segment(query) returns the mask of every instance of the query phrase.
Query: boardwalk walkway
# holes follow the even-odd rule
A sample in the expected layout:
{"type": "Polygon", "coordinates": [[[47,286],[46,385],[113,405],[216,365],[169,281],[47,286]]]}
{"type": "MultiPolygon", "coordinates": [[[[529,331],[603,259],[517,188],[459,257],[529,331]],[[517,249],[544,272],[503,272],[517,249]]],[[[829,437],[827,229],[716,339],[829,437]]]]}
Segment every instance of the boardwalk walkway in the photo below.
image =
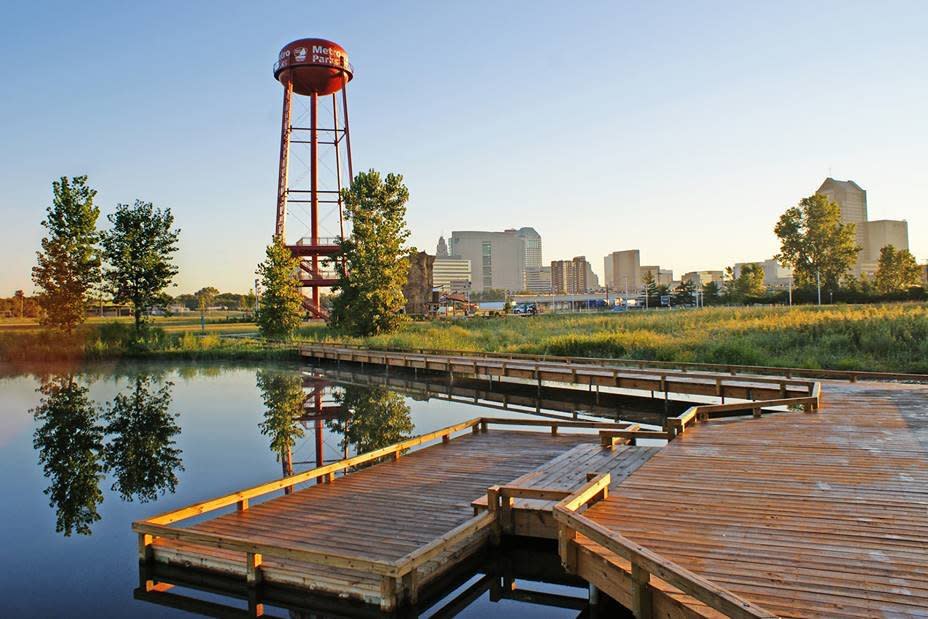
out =
{"type": "MultiPolygon", "coordinates": [[[[764,418],[699,424],[673,441],[583,515],[780,617],[928,617],[928,388],[898,385],[828,385],[826,403],[818,414],[769,415],[764,418]]],[[[585,539],[586,548],[603,556],[611,554],[585,539]]]]}

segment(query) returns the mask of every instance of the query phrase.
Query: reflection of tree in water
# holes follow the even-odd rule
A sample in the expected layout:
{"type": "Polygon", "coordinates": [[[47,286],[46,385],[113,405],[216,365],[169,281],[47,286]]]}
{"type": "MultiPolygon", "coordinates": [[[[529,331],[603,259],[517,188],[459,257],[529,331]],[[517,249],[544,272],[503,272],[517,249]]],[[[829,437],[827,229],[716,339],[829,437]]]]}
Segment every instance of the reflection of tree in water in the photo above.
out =
{"type": "Polygon", "coordinates": [[[284,474],[291,474],[292,449],[297,439],[304,437],[304,430],[298,420],[303,415],[304,396],[302,376],[298,373],[277,371],[259,370],[256,375],[257,385],[265,405],[264,419],[259,425],[260,432],[270,438],[270,447],[284,467],[284,474]]]}
{"type": "Polygon", "coordinates": [[[89,389],[75,382],[72,375],[51,378],[40,386],[39,392],[44,396],[37,407],[31,411],[39,424],[34,433],[34,446],[38,453],[45,475],[51,482],[44,492],[49,496],[50,506],[56,509],[56,530],[69,537],[74,531],[80,534],[91,534],[90,524],[101,519],[97,508],[104,498],[99,486],[105,471],[101,458],[103,448],[103,429],[99,422],[99,415],[88,395],[89,389]]]}
{"type": "Polygon", "coordinates": [[[383,387],[363,387],[347,385],[338,397],[343,409],[347,414],[346,418],[330,420],[326,422],[330,430],[344,435],[349,444],[353,445],[358,454],[378,449],[400,441],[411,436],[414,426],[410,416],[410,409],[402,396],[383,387]]]}
{"type": "Polygon", "coordinates": [[[107,467],[113,472],[115,479],[112,489],[119,492],[123,500],[130,501],[136,496],[143,502],[155,500],[159,494],[174,493],[177,482],[176,471],[183,470],[180,450],[176,448],[174,438],[180,431],[175,415],[168,412],[172,399],[170,382],[159,383],[146,374],[137,374],[133,387],[125,393],[117,394],[113,401],[105,408],[106,431],[111,437],[104,450],[104,456],[107,467]]]}

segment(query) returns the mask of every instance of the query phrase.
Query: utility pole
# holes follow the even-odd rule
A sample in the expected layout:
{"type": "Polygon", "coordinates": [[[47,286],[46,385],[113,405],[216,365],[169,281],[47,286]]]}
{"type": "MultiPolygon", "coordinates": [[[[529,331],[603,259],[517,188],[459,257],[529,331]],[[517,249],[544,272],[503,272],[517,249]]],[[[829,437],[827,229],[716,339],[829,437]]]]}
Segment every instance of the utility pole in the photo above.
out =
{"type": "Polygon", "coordinates": [[[820,307],[822,303],[821,300],[821,290],[820,275],[820,271],[818,268],[816,271],[817,294],[817,303],[820,307]]]}
{"type": "Polygon", "coordinates": [[[792,289],[793,277],[791,273],[788,279],[788,302],[790,307],[792,307],[793,303],[792,289]]]}

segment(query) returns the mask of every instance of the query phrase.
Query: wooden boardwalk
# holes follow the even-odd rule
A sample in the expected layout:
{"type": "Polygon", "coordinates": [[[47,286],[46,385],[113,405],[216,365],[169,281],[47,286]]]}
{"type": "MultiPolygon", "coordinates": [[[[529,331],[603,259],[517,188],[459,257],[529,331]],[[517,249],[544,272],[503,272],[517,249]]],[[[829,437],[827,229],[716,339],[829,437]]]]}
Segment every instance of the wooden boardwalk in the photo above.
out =
{"type": "MultiPolygon", "coordinates": [[[[578,430],[603,427],[622,428],[637,427],[632,424],[542,420],[496,420],[477,418],[397,445],[265,485],[156,516],[132,525],[139,535],[141,560],[196,568],[241,577],[255,584],[263,582],[358,600],[390,611],[402,600],[415,601],[420,589],[484,545],[494,524],[486,512],[475,516],[472,502],[493,487],[521,477],[582,446],[601,453],[600,438],[594,433],[558,432],[572,426],[578,430]],[[252,504],[248,500],[320,477],[326,482],[252,504]],[[177,523],[235,504],[238,508],[183,527],[177,523]],[[385,456],[393,458],[336,478],[334,472],[385,456]],[[543,427],[543,431],[509,430],[491,426],[525,424],[543,427]],[[405,447],[438,440],[442,441],[404,454],[405,447]]],[[[633,453],[638,448],[624,447],[623,453],[633,453]]],[[[636,458],[629,463],[640,464],[645,458],[636,458]]]]}
{"type": "MultiPolygon", "coordinates": [[[[899,385],[827,386],[826,404],[818,414],[789,414],[737,421],[712,421],[686,431],[583,514],[586,518],[780,617],[928,617],[928,388],[899,385]]],[[[579,538],[578,572],[622,601],[632,600],[628,562],[587,538],[579,538]],[[624,568],[605,579],[598,576],[619,565],[624,568]]],[[[672,609],[675,616],[713,616],[717,614],[656,579],[654,605],[672,609]]]]}

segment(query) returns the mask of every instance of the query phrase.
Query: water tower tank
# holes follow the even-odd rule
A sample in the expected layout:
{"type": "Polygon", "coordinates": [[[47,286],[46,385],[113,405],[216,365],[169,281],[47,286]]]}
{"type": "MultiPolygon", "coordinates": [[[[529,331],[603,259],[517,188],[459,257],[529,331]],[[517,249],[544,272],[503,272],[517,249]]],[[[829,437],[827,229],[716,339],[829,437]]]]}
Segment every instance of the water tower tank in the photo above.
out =
{"type": "Polygon", "coordinates": [[[347,53],[340,45],[324,39],[314,38],[297,39],[284,46],[274,67],[274,76],[284,85],[291,83],[295,94],[307,96],[314,94],[322,96],[338,92],[352,77],[353,71],[348,59],[347,53]]]}

